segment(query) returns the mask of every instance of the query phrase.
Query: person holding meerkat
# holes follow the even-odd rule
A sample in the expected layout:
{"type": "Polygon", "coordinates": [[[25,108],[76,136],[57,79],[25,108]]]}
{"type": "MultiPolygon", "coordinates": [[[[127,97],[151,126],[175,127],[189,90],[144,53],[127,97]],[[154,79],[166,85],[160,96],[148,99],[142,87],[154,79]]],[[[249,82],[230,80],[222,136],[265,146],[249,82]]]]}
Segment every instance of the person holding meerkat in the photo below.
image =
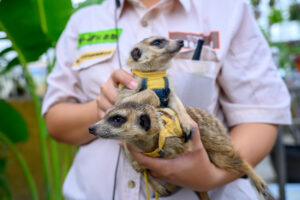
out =
{"type": "MultiPolygon", "coordinates": [[[[288,92],[273,63],[268,46],[258,28],[247,4],[241,0],[235,1],[160,0],[121,0],[119,5],[113,0],[106,0],[100,5],[90,6],[80,10],[72,16],[57,45],[57,58],[56,65],[48,78],[48,90],[44,100],[42,112],[45,118],[48,130],[52,137],[58,141],[81,146],[65,181],[63,191],[66,199],[145,199],[145,184],[142,176],[134,171],[120,150],[120,146],[116,141],[98,139],[88,132],[88,127],[103,118],[106,111],[114,105],[119,83],[131,89],[135,89],[137,85],[125,63],[131,48],[137,42],[152,35],[184,40],[184,47],[174,59],[171,68],[168,73],[173,81],[177,93],[184,105],[198,107],[214,114],[227,125],[233,145],[248,162],[254,166],[270,152],[277,135],[277,125],[291,123],[288,92]],[[199,62],[191,59],[199,37],[205,41],[199,62]]],[[[192,141],[192,151],[174,159],[151,158],[131,150],[133,156],[139,164],[149,169],[153,176],[184,187],[172,195],[161,199],[199,199],[194,191],[209,191],[210,198],[218,200],[247,199],[257,199],[256,195],[247,179],[241,178],[242,174],[235,174],[215,167],[209,160],[207,154],[200,140],[197,125],[193,122],[195,132],[192,141]]]]}

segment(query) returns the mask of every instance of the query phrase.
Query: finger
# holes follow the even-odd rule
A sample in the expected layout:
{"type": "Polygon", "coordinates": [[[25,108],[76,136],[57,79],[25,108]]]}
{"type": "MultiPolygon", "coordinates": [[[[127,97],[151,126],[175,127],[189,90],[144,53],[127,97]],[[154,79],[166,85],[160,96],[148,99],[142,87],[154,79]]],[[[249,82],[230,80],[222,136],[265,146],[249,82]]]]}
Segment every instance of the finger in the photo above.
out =
{"type": "Polygon", "coordinates": [[[101,86],[101,93],[107,98],[110,103],[114,105],[115,104],[115,100],[117,95],[117,88],[114,87],[114,84],[112,80],[110,78],[107,83],[101,86]]]}
{"type": "Polygon", "coordinates": [[[120,83],[126,86],[127,88],[132,89],[136,89],[137,87],[137,83],[135,79],[127,72],[121,69],[114,71],[111,76],[111,78],[113,82],[115,87],[118,87],[119,82],[120,83]]]}
{"type": "Polygon", "coordinates": [[[203,147],[203,143],[202,145],[199,129],[198,124],[192,119],[191,119],[193,131],[192,140],[192,144],[193,148],[201,148],[203,147]]]}
{"type": "Polygon", "coordinates": [[[134,150],[128,145],[127,144],[128,150],[129,150],[131,154],[138,163],[144,167],[151,170],[156,171],[160,169],[162,169],[162,167],[166,167],[167,162],[166,164],[167,159],[163,159],[150,157],[138,152],[137,152],[134,150]]]}
{"type": "Polygon", "coordinates": [[[158,179],[160,178],[159,174],[153,171],[149,170],[151,176],[158,179]]]}
{"type": "Polygon", "coordinates": [[[110,102],[109,102],[107,98],[102,95],[104,94],[100,94],[98,101],[98,108],[104,112],[105,112],[110,108],[114,105],[110,102]]]}
{"type": "Polygon", "coordinates": [[[99,114],[99,119],[103,119],[105,115],[105,112],[101,110],[100,109],[98,116],[99,114]]]}

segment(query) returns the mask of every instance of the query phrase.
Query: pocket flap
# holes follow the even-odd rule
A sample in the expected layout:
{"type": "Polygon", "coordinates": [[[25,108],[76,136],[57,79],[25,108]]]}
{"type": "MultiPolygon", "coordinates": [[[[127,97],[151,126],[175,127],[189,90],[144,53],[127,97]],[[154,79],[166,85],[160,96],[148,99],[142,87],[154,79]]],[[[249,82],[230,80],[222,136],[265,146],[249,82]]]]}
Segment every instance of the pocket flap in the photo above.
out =
{"type": "Polygon", "coordinates": [[[113,55],[115,51],[114,47],[109,49],[105,49],[90,51],[85,51],[83,52],[78,56],[73,64],[73,69],[78,70],[85,68],[86,68],[95,64],[98,63],[105,61],[111,58],[113,55]]]}

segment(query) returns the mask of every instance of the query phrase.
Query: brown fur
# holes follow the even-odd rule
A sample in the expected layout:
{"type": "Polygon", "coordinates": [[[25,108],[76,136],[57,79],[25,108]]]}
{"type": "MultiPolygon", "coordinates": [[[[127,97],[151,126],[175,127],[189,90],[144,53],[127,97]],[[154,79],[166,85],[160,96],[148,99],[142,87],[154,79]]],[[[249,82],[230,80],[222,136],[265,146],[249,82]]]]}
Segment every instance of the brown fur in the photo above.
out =
{"type": "MultiPolygon", "coordinates": [[[[141,86],[141,79],[135,75],[138,85],[137,90],[130,90],[124,87],[119,89],[116,104],[118,104],[108,111],[103,119],[91,127],[94,129],[93,134],[103,138],[123,140],[139,152],[151,152],[158,147],[158,138],[160,131],[163,127],[164,123],[161,116],[165,114],[159,107],[160,103],[159,99],[152,90],[145,90],[140,92],[141,86]],[[149,118],[150,123],[144,120],[149,118]]],[[[254,184],[258,191],[264,194],[266,193],[265,189],[266,183],[257,175],[249,164],[239,156],[238,152],[234,148],[231,143],[225,128],[219,120],[212,115],[195,108],[187,108],[190,115],[194,121],[198,124],[202,142],[212,163],[219,167],[230,171],[241,172],[247,174],[254,184]]],[[[169,62],[182,47],[177,46],[180,42],[159,37],[152,37],[144,40],[137,44],[133,49],[127,63],[131,68],[143,71],[161,71],[170,68],[169,62]],[[158,47],[152,45],[152,42],[158,39],[165,40],[164,44],[158,47]]],[[[183,105],[177,96],[171,84],[170,85],[171,93],[169,97],[169,103],[168,107],[172,108],[177,114],[184,133],[189,133],[191,129],[190,119],[183,105]]],[[[174,158],[183,153],[189,150],[189,143],[184,143],[184,137],[167,137],[163,149],[165,153],[165,158],[174,158]]],[[[161,196],[165,196],[176,189],[173,184],[164,183],[152,177],[148,174],[149,182],[154,190],[161,196]]],[[[145,169],[138,164],[129,153],[125,145],[125,154],[136,171],[143,172],[145,169]]],[[[200,192],[199,196],[202,200],[210,199],[206,192],[200,192]]]]}
{"type": "MultiPolygon", "coordinates": [[[[163,126],[163,121],[162,117],[163,113],[160,109],[148,104],[141,104],[134,102],[128,102],[116,106],[109,110],[103,119],[94,125],[96,130],[95,135],[101,137],[115,139],[124,141],[137,151],[142,152],[151,152],[157,148],[158,140],[158,135],[163,126]],[[108,122],[110,118],[117,115],[124,116],[127,120],[121,126],[117,127],[108,122]],[[148,130],[144,130],[139,122],[140,116],[146,114],[149,116],[152,124],[148,130]]],[[[243,159],[240,156],[233,146],[227,133],[225,128],[217,118],[199,109],[188,107],[187,110],[193,120],[198,124],[202,142],[208,154],[210,161],[218,167],[231,171],[246,173],[253,182],[258,191],[263,194],[266,194],[265,188],[266,186],[265,182],[259,177],[248,163],[243,159]]],[[[165,153],[165,158],[173,158],[187,151],[188,146],[183,137],[171,137],[166,139],[163,149],[165,153]]],[[[149,181],[154,190],[158,192],[160,196],[168,195],[171,191],[165,186],[167,185],[149,175],[149,181]]],[[[137,161],[134,161],[129,152],[125,150],[126,155],[131,162],[133,166],[137,171],[141,172],[145,169],[138,165],[137,161]]],[[[201,194],[201,196],[205,196],[208,194],[201,194]]]]}
{"type": "MultiPolygon", "coordinates": [[[[178,53],[182,46],[179,40],[173,40],[161,37],[152,37],[145,39],[135,45],[131,51],[131,54],[128,59],[127,65],[133,69],[137,69],[141,71],[148,72],[154,72],[167,70],[170,66],[170,60],[178,53]],[[155,46],[151,44],[156,40],[161,40],[165,42],[160,46],[155,46]],[[138,49],[141,52],[138,54],[139,58],[134,58],[136,54],[132,55],[132,51],[133,52],[138,49]]],[[[169,98],[168,107],[172,108],[177,114],[179,116],[179,120],[185,134],[189,134],[192,128],[189,118],[181,101],[177,96],[174,88],[172,83],[169,78],[169,83],[170,93],[169,98]]],[[[119,88],[118,94],[116,98],[116,104],[132,101],[137,101],[137,99],[142,98],[148,92],[145,90],[140,92],[142,85],[142,79],[137,76],[133,76],[137,81],[138,85],[135,90],[131,90],[125,87],[119,88]]],[[[144,103],[148,103],[153,104],[152,102],[141,102],[144,103]]]]}

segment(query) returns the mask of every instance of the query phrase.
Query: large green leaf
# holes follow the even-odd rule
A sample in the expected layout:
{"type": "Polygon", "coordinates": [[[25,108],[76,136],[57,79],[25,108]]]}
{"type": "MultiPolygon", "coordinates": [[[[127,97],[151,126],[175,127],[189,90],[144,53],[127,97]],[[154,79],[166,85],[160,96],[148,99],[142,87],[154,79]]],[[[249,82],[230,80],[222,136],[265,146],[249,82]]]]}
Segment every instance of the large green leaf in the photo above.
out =
{"type": "Polygon", "coordinates": [[[38,11],[37,4],[36,0],[0,0],[0,30],[4,31],[13,44],[14,48],[18,48],[18,50],[22,52],[27,62],[37,60],[37,58],[51,46],[51,42],[47,37],[42,31],[41,29],[38,11]]]}
{"type": "Polygon", "coordinates": [[[41,26],[42,26],[42,30],[50,37],[52,41],[57,41],[67,22],[69,18],[72,13],[73,9],[72,5],[71,0],[37,0],[39,10],[41,26]]]}
{"type": "Polygon", "coordinates": [[[20,113],[15,109],[3,100],[0,100],[0,132],[1,132],[6,135],[6,137],[10,139],[14,143],[23,141],[27,140],[28,136],[28,132],[27,125],[24,119],[20,113]]]}

